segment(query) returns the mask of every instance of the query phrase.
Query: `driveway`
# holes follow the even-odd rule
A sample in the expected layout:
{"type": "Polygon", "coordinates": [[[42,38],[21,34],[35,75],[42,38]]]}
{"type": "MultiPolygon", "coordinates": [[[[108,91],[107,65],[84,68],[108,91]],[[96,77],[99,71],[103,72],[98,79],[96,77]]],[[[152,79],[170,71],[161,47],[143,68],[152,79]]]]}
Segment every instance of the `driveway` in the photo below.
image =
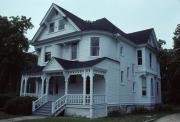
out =
{"type": "Polygon", "coordinates": [[[156,122],[180,122],[180,113],[178,113],[174,114],[168,115],[157,120],[156,122]]]}
{"type": "Polygon", "coordinates": [[[7,119],[0,120],[0,122],[15,122],[25,120],[38,119],[47,118],[44,116],[23,116],[19,117],[7,119]]]}

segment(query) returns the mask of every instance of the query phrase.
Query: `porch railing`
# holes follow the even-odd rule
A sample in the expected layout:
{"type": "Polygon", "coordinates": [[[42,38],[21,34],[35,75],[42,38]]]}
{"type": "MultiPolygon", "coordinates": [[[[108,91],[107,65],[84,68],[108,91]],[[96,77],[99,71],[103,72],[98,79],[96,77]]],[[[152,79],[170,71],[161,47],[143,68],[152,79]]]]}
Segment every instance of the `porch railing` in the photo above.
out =
{"type": "Polygon", "coordinates": [[[32,110],[33,112],[43,105],[48,102],[48,96],[47,95],[43,95],[43,96],[39,98],[35,101],[32,102],[32,110]]]}
{"type": "Polygon", "coordinates": [[[65,106],[66,102],[66,97],[67,99],[66,95],[63,96],[59,98],[59,99],[54,102],[52,102],[52,114],[56,113],[56,112],[64,106],[65,106]]]}
{"type": "Polygon", "coordinates": [[[39,95],[35,93],[27,93],[20,95],[22,96],[26,96],[35,97],[39,97],[39,95]]]}

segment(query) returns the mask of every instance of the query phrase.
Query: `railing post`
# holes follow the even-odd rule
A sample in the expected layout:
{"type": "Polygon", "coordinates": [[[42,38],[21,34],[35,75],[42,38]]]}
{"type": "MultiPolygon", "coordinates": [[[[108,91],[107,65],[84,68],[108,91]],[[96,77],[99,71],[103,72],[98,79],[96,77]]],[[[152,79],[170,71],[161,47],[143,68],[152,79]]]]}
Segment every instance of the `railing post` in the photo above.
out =
{"type": "Polygon", "coordinates": [[[90,79],[90,118],[93,118],[93,88],[94,90],[93,85],[93,80],[94,74],[92,69],[91,68],[90,79]]]}
{"type": "Polygon", "coordinates": [[[32,104],[32,110],[34,113],[35,109],[35,101],[33,101],[32,104]]]}
{"type": "Polygon", "coordinates": [[[85,69],[84,72],[82,76],[83,78],[83,105],[87,104],[86,103],[86,80],[85,69]]]}
{"type": "Polygon", "coordinates": [[[54,102],[52,102],[52,115],[54,112],[54,102]]]}

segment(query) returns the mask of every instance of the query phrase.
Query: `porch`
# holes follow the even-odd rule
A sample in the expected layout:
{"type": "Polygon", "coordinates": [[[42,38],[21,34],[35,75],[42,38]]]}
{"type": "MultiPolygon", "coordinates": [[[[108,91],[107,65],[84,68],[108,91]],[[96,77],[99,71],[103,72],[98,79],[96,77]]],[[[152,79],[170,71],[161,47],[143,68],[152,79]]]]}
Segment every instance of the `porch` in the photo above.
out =
{"type": "Polygon", "coordinates": [[[85,68],[83,69],[63,71],[49,72],[45,72],[42,74],[37,75],[33,74],[23,75],[21,82],[21,90],[20,95],[23,96],[33,96],[38,98],[37,100],[33,102],[33,112],[37,110],[45,104],[51,100],[52,104],[51,115],[56,115],[65,110],[66,107],[71,106],[72,108],[72,106],[80,108],[84,106],[89,112],[91,114],[87,115],[91,118],[93,117],[93,105],[105,105],[106,101],[105,93],[105,75],[106,71],[102,69],[96,68],[85,68]]]}

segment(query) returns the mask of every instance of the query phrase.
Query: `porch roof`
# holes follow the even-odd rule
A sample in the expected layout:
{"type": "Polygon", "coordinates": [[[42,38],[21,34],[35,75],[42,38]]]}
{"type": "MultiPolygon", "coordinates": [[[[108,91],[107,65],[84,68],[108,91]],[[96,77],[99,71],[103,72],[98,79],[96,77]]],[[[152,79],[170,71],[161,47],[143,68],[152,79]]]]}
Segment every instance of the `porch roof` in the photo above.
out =
{"type": "Polygon", "coordinates": [[[32,65],[26,68],[23,72],[23,74],[34,73],[41,73],[42,71],[45,66],[40,66],[36,64],[37,65],[32,65]]]}
{"type": "Polygon", "coordinates": [[[119,61],[106,57],[98,58],[93,60],[87,61],[74,61],[66,60],[58,58],[55,57],[55,58],[57,61],[63,68],[69,70],[67,69],[71,69],[82,68],[91,67],[97,64],[106,59],[112,60],[116,62],[120,62],[119,61]]]}

